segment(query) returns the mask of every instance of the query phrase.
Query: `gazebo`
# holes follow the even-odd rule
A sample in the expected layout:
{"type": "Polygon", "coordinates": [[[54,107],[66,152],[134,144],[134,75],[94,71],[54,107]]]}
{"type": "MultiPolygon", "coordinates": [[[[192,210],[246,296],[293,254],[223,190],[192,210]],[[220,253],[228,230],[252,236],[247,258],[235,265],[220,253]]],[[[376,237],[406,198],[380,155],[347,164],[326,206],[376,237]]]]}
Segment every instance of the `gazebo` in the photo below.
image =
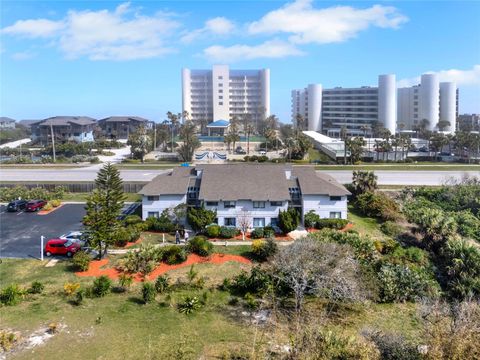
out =
{"type": "Polygon", "coordinates": [[[209,136],[224,136],[226,131],[230,125],[229,121],[225,120],[219,120],[212,122],[207,125],[208,135],[209,136]]]}

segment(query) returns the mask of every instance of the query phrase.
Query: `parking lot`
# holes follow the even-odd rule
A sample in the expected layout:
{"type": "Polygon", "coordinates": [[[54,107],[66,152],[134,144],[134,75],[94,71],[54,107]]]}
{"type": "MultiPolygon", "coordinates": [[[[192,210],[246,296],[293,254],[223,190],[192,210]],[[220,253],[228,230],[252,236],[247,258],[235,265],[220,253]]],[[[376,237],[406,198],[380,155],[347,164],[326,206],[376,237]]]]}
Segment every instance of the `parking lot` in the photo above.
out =
{"type": "Polygon", "coordinates": [[[80,230],[82,227],[82,219],[85,214],[84,204],[66,204],[47,215],[38,215],[38,213],[14,212],[10,213],[6,211],[6,206],[0,206],[0,257],[28,258],[29,257],[40,258],[41,235],[45,236],[45,241],[58,237],[70,231],[80,230]]]}

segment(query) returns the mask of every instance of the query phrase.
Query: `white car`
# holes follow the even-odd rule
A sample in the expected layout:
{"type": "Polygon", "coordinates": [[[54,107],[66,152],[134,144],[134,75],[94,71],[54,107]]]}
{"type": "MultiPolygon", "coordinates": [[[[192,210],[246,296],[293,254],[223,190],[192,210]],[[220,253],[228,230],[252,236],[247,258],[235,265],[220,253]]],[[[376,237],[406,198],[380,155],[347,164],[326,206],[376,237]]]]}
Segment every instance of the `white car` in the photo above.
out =
{"type": "Polygon", "coordinates": [[[261,155],[266,155],[266,151],[264,150],[260,150],[259,153],[261,155]]]}
{"type": "Polygon", "coordinates": [[[84,246],[86,242],[86,237],[84,233],[80,231],[71,231],[59,237],[61,239],[65,239],[70,240],[70,241],[79,243],[82,246],[84,246]]]}

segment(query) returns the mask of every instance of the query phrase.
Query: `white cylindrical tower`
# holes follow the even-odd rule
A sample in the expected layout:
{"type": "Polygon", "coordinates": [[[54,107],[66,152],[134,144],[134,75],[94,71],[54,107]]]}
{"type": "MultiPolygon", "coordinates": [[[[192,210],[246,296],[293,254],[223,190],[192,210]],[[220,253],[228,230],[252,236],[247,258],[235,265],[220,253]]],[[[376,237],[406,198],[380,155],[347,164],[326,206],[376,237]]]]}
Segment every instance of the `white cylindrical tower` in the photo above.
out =
{"type": "Polygon", "coordinates": [[[451,124],[444,130],[449,132],[454,133],[456,129],[456,83],[452,82],[441,82],[440,85],[440,121],[447,121],[451,124]]]}
{"type": "Polygon", "coordinates": [[[396,77],[394,74],[389,74],[387,75],[380,75],[378,79],[378,121],[380,121],[386,129],[388,129],[394,135],[396,131],[397,115],[397,100],[396,77]]]}
{"type": "Polygon", "coordinates": [[[192,113],[191,110],[191,74],[190,69],[183,68],[182,71],[182,111],[186,111],[190,114],[192,113]]]}
{"type": "Polygon", "coordinates": [[[261,71],[262,97],[262,106],[265,110],[265,118],[269,116],[270,116],[270,69],[264,69],[261,71]]]}
{"type": "Polygon", "coordinates": [[[309,84],[308,87],[308,131],[315,131],[320,132],[322,129],[322,116],[321,118],[322,110],[322,84],[309,84]]]}
{"type": "Polygon", "coordinates": [[[432,131],[436,128],[439,120],[439,82],[437,74],[423,74],[421,77],[421,81],[419,101],[419,111],[420,115],[418,120],[421,121],[424,119],[428,120],[429,124],[427,128],[432,131]]]}

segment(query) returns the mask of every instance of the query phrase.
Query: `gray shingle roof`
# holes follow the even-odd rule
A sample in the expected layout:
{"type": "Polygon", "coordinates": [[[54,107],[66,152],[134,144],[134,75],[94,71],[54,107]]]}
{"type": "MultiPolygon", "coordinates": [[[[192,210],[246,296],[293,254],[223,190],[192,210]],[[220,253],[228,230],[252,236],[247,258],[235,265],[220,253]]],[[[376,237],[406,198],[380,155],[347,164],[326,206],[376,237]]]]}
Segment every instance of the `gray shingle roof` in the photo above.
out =
{"type": "Polygon", "coordinates": [[[26,119],[25,120],[21,120],[20,119],[19,124],[22,125],[26,127],[30,127],[33,124],[38,122],[41,120],[30,120],[26,119]]]}
{"type": "Polygon", "coordinates": [[[0,122],[3,123],[8,123],[15,122],[15,120],[11,118],[7,117],[0,117],[0,122]]]}
{"type": "Polygon", "coordinates": [[[138,193],[146,196],[163,195],[182,195],[187,193],[190,177],[189,175],[183,175],[178,174],[174,177],[172,173],[168,174],[159,175],[141,189],[138,193]]]}
{"type": "Polygon", "coordinates": [[[142,122],[146,122],[150,121],[146,119],[141,117],[135,116],[112,116],[99,120],[99,122],[110,122],[108,123],[115,122],[128,122],[133,121],[142,122]]]}
{"type": "Polygon", "coordinates": [[[200,188],[199,199],[211,201],[227,200],[261,200],[284,201],[290,199],[284,166],[278,165],[240,164],[229,164],[227,165],[203,165],[202,179],[200,188]]]}
{"type": "Polygon", "coordinates": [[[40,121],[36,123],[40,126],[67,126],[71,124],[82,125],[90,125],[95,124],[96,121],[93,118],[84,116],[56,116],[54,117],[48,118],[40,121]]]}
{"type": "Polygon", "coordinates": [[[247,200],[270,201],[283,201],[290,200],[289,188],[299,186],[302,194],[309,195],[345,196],[350,194],[346,188],[328,175],[323,173],[317,173],[313,166],[291,167],[281,164],[244,164],[207,165],[199,165],[195,167],[175,167],[171,174],[157,176],[138,193],[148,195],[187,194],[188,186],[196,186],[200,183],[199,199],[206,201],[226,201],[247,200]],[[195,180],[197,171],[202,171],[201,181],[195,180]],[[292,170],[292,177],[287,179],[286,170],[292,170]]]}
{"type": "Polygon", "coordinates": [[[344,186],[340,184],[332,177],[324,173],[320,173],[310,166],[299,166],[293,168],[292,175],[297,177],[301,192],[304,195],[318,195],[341,196],[345,196],[351,194],[344,186]]]}

